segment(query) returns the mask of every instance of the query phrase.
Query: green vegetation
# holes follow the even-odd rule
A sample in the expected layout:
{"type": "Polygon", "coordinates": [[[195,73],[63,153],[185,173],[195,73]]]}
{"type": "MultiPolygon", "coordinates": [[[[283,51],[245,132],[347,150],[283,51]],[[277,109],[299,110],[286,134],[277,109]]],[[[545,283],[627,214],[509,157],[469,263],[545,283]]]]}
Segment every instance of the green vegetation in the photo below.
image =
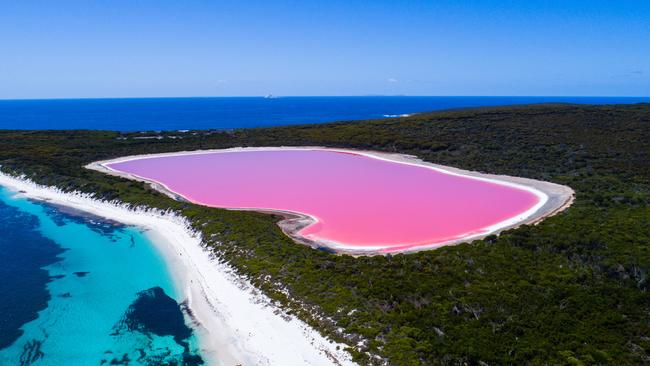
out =
{"type": "Polygon", "coordinates": [[[480,109],[422,114],[408,118],[263,129],[159,134],[160,139],[142,139],[156,134],[123,134],[112,132],[74,131],[0,132],[0,163],[4,172],[23,173],[40,183],[96,193],[104,198],[179,210],[192,219],[214,250],[265,292],[320,329],[340,339],[335,329],[342,326],[348,334],[346,340],[361,363],[377,362],[366,355],[366,350],[396,365],[475,365],[514,364],[622,365],[650,363],[650,296],[647,290],[650,265],[650,104],[619,106],[550,105],[480,109]],[[219,210],[174,201],[137,183],[82,169],[87,162],[133,154],[249,145],[318,145],[394,151],[417,155],[425,160],[467,169],[541,179],[571,186],[578,194],[573,207],[535,226],[526,226],[480,241],[416,254],[357,258],[333,255],[298,245],[282,234],[275,222],[280,218],[256,213],[219,210]],[[368,341],[357,350],[358,336],[368,341]],[[290,299],[280,292],[281,287],[290,291],[290,299]]]}

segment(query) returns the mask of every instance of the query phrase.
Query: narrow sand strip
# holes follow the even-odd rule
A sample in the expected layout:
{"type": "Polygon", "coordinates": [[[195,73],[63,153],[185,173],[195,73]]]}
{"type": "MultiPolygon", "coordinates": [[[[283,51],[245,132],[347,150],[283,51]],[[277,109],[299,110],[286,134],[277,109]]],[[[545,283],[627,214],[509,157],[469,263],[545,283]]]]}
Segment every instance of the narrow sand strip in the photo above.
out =
{"type": "Polygon", "coordinates": [[[121,177],[148,183],[155,189],[175,199],[191,201],[181,194],[170,189],[162,183],[131,174],[117,171],[109,167],[109,164],[147,158],[232,152],[292,150],[326,150],[356,154],[375,159],[413,166],[423,167],[447,174],[488,182],[524,190],[535,194],[540,201],[525,212],[486,228],[481,232],[446,241],[414,246],[356,246],[343,243],[322,240],[314,241],[303,237],[298,234],[301,229],[317,221],[315,217],[303,212],[294,212],[265,208],[246,207],[240,209],[279,214],[285,217],[279,224],[283,231],[297,242],[314,247],[326,247],[342,253],[357,255],[370,255],[388,253],[413,252],[480,239],[493,234],[525,224],[534,224],[567,208],[573,203],[574,191],[569,187],[547,182],[524,178],[479,173],[425,162],[414,156],[407,155],[347,149],[316,147],[254,147],[252,148],[236,148],[213,150],[203,150],[129,156],[88,164],[86,168],[121,177]]]}
{"type": "Polygon", "coordinates": [[[248,282],[237,276],[229,266],[218,261],[209,250],[203,247],[200,235],[192,230],[186,219],[170,212],[144,209],[134,209],[118,202],[108,202],[95,199],[89,194],[65,193],[56,188],[41,186],[27,180],[0,173],[0,185],[28,198],[46,201],[103,217],[126,224],[143,228],[163,255],[174,280],[178,292],[187,303],[190,310],[186,316],[197,332],[203,357],[212,365],[354,365],[349,354],[342,350],[347,346],[329,341],[302,321],[274,306],[268,298],[260,294],[248,282]]]}

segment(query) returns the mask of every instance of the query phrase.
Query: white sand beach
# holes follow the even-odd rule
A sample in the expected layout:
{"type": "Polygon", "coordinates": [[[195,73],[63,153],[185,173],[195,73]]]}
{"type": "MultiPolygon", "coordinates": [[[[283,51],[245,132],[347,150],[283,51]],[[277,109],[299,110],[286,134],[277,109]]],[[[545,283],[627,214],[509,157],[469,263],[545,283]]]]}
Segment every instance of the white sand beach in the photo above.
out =
{"type": "Polygon", "coordinates": [[[174,279],[178,292],[189,305],[188,321],[193,324],[198,336],[203,357],[212,365],[354,365],[350,355],[344,351],[345,345],[332,342],[302,321],[285,313],[243,279],[237,276],[229,266],[218,261],[209,250],[203,247],[200,235],[192,231],[186,219],[171,213],[154,210],[133,209],[123,204],[98,200],[87,194],[65,193],[55,188],[38,185],[27,180],[0,173],[0,185],[28,198],[47,201],[127,224],[143,228],[163,255],[174,279]]]}

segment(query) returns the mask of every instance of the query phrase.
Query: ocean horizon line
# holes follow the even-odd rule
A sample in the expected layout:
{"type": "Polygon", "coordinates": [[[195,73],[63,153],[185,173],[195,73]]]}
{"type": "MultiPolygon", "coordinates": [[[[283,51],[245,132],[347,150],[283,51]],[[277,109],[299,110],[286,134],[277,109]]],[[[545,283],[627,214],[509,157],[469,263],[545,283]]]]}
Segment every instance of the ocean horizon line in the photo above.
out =
{"type": "Polygon", "coordinates": [[[0,102],[25,101],[58,101],[69,100],[73,101],[82,100],[149,100],[172,99],[268,99],[291,98],[582,98],[586,99],[593,98],[639,99],[650,99],[650,95],[543,95],[509,95],[505,94],[501,95],[452,95],[402,94],[370,94],[348,95],[288,95],[274,94],[270,97],[271,94],[261,95],[209,95],[203,96],[199,95],[177,96],[101,96],[77,97],[73,96],[67,97],[54,97],[0,98],[0,102]]]}
{"type": "Polygon", "coordinates": [[[608,105],[646,103],[650,102],[650,97],[609,97],[475,96],[471,97],[457,96],[306,96],[282,97],[269,96],[265,97],[181,97],[159,98],[109,98],[0,100],[0,129],[15,130],[76,130],[81,129],[123,131],[159,131],[233,129],[313,124],[343,121],[352,121],[407,117],[413,114],[474,108],[553,104],[576,105],[608,105]]]}

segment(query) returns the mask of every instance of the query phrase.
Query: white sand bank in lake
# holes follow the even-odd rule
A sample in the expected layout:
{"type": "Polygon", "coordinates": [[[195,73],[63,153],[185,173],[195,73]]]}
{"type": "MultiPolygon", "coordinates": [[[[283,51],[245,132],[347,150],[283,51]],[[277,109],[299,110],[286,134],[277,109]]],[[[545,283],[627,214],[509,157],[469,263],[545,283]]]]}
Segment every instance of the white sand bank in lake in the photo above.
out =
{"type": "Polygon", "coordinates": [[[132,209],[125,205],[114,202],[100,201],[87,194],[65,193],[55,188],[41,186],[25,180],[0,173],[0,185],[29,198],[42,200],[76,209],[123,223],[144,228],[165,259],[174,280],[182,301],[187,301],[191,315],[187,317],[193,324],[198,337],[203,357],[212,365],[353,365],[350,355],[342,350],[346,345],[330,342],[317,332],[293,316],[289,316],[271,304],[268,298],[256,292],[250,284],[235,275],[231,268],[212,257],[209,251],[202,246],[200,235],[192,231],[187,220],[174,214],[155,210],[132,209]]]}
{"type": "Polygon", "coordinates": [[[129,156],[87,164],[86,168],[121,177],[148,183],[155,189],[175,199],[185,199],[181,194],[170,189],[162,183],[112,169],[108,164],[148,158],[185,155],[233,152],[256,151],[300,150],[325,150],[357,154],[367,157],[407,165],[422,167],[444,173],[516,188],[530,192],[538,197],[538,203],[525,212],[488,227],[481,232],[442,242],[414,246],[410,248],[390,251],[391,246],[357,246],[331,241],[313,241],[300,236],[298,232],[303,228],[318,220],[307,213],[285,211],[266,208],[241,208],[247,210],[281,214],[286,218],[278,223],[283,231],[297,242],[315,247],[327,247],[339,252],[357,255],[370,255],[384,253],[387,249],[390,253],[407,252],[415,252],[474,240],[525,224],[534,224],[567,208],[573,203],[575,192],[569,187],[544,181],[501,175],[486,174],[425,162],[414,156],[401,154],[338,148],[312,147],[238,147],[236,148],[189,151],[129,156]]]}

